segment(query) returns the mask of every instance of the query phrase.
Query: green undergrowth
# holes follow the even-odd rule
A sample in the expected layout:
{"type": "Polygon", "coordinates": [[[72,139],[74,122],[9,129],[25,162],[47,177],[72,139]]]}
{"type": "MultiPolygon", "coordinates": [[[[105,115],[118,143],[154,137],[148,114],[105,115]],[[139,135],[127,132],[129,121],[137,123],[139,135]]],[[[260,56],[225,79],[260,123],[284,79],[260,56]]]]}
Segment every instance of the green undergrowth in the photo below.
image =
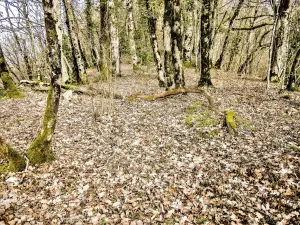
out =
{"type": "Polygon", "coordinates": [[[201,102],[193,102],[186,110],[185,125],[190,128],[196,128],[198,133],[203,136],[209,138],[215,137],[220,132],[220,128],[221,120],[217,112],[210,110],[209,108],[202,105],[201,102]]]}
{"type": "Polygon", "coordinates": [[[25,161],[23,157],[18,151],[6,144],[4,142],[0,136],[0,158],[4,159],[9,163],[2,165],[0,165],[0,173],[13,172],[19,172],[24,170],[26,166],[26,165],[25,161]]]}
{"type": "Polygon", "coordinates": [[[221,112],[211,110],[207,107],[201,104],[201,102],[194,102],[185,110],[185,125],[189,128],[193,128],[197,130],[198,134],[203,136],[207,138],[213,138],[217,136],[221,131],[226,129],[230,134],[237,134],[237,131],[245,130],[252,131],[254,126],[250,123],[247,119],[243,118],[234,112],[230,110],[221,112]]]}

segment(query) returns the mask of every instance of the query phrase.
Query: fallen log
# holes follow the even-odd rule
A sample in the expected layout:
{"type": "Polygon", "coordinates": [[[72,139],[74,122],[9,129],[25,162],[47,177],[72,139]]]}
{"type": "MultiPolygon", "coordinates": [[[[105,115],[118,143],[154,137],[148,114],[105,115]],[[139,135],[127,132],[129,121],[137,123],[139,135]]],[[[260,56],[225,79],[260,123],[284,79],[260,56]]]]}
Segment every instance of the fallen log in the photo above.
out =
{"type": "Polygon", "coordinates": [[[148,101],[153,101],[157,99],[164,98],[180,94],[191,93],[200,93],[204,95],[207,99],[209,104],[209,106],[211,109],[215,109],[215,105],[213,99],[205,90],[201,89],[185,88],[182,88],[178,89],[174,89],[165,91],[161,93],[151,95],[135,94],[130,96],[128,100],[132,101],[136,99],[140,99],[148,101]]]}
{"type": "MultiPolygon", "coordinates": [[[[90,85],[88,86],[78,86],[66,84],[61,84],[61,88],[68,90],[72,90],[75,93],[79,94],[83,94],[91,96],[101,95],[105,97],[105,98],[109,98],[111,97],[115,99],[123,99],[123,96],[106,90],[96,88],[90,85]]],[[[26,80],[22,80],[21,79],[20,84],[33,86],[32,90],[36,91],[40,91],[44,92],[49,90],[50,84],[39,81],[32,81],[26,80]]]]}

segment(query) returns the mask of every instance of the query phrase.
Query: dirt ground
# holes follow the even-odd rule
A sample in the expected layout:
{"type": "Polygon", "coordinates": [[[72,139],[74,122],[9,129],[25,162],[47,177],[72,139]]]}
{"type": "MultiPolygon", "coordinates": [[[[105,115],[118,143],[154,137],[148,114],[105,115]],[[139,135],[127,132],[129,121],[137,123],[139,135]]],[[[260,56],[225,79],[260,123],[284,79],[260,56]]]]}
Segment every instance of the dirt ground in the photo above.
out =
{"type": "MultiPolygon", "coordinates": [[[[153,69],[149,68],[141,72],[132,73],[128,65],[123,70],[123,76],[115,79],[111,84],[98,84],[96,88],[106,88],[124,96],[124,99],[104,99],[100,96],[73,95],[70,101],[62,98],[52,150],[56,156],[56,160],[38,167],[29,167],[26,173],[12,173],[0,176],[0,224],[136,224],[268,224],[273,225],[300,224],[300,170],[300,152],[290,146],[300,146],[300,93],[279,93],[275,83],[269,92],[265,92],[265,84],[258,79],[241,78],[234,74],[215,71],[213,75],[214,88],[207,89],[218,107],[219,112],[210,112],[207,101],[201,94],[187,94],[154,101],[128,100],[129,96],[136,93],[150,94],[164,91],[159,88],[153,69]],[[234,110],[237,119],[238,126],[236,135],[230,135],[224,123],[224,110],[234,110]],[[10,182],[22,177],[22,182],[10,182]]],[[[24,153],[40,129],[46,97],[46,93],[25,89],[25,98],[18,100],[7,100],[0,102],[0,134],[10,145],[24,153]]],[[[193,69],[186,69],[185,74],[188,87],[196,86],[198,77],[193,69]]]]}

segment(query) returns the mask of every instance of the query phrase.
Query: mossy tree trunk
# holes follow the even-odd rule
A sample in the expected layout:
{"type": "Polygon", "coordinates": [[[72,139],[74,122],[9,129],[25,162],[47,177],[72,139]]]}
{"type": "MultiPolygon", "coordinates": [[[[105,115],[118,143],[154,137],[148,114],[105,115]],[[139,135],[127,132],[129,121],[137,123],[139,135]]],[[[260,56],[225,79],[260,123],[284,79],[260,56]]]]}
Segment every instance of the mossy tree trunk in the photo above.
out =
{"type": "Polygon", "coordinates": [[[4,159],[9,162],[5,165],[1,165],[0,168],[0,173],[11,172],[19,172],[24,170],[26,166],[26,164],[23,156],[16,150],[5,143],[1,137],[0,138],[0,157],[4,159]]]}
{"type": "Polygon", "coordinates": [[[5,92],[5,97],[10,98],[20,98],[24,97],[24,96],[19,90],[16,86],[12,78],[10,77],[8,69],[4,56],[1,45],[0,46],[0,77],[4,86],[5,92]]]}
{"type": "Polygon", "coordinates": [[[100,17],[99,15],[100,21],[100,25],[99,29],[100,33],[99,37],[100,47],[100,60],[99,64],[100,68],[100,75],[102,79],[107,80],[110,76],[111,72],[109,68],[108,62],[109,56],[109,41],[107,29],[108,27],[107,15],[108,17],[107,10],[107,0],[100,0],[100,17]]]}
{"type": "Polygon", "coordinates": [[[154,15],[153,14],[152,9],[151,9],[149,0],[146,0],[146,6],[148,14],[148,25],[150,36],[150,40],[153,52],[154,60],[155,62],[158,75],[159,86],[162,87],[166,87],[165,78],[165,72],[161,55],[159,49],[159,47],[156,32],[156,19],[154,15]]]}
{"type": "Polygon", "coordinates": [[[172,58],[174,69],[174,78],[175,88],[184,88],[185,86],[184,73],[182,62],[182,40],[181,23],[181,19],[180,0],[173,0],[171,4],[172,5],[171,10],[172,19],[171,26],[172,51],[172,58]]]}
{"type": "Polygon", "coordinates": [[[171,5],[169,0],[165,0],[164,3],[164,9],[163,28],[164,50],[164,66],[167,89],[173,85],[173,68],[172,59],[171,30],[171,24],[172,18],[171,9],[171,5]]]}
{"type": "Polygon", "coordinates": [[[91,0],[87,0],[85,1],[86,5],[85,13],[87,25],[87,31],[89,40],[90,48],[92,55],[92,65],[96,67],[98,71],[100,71],[99,64],[99,56],[95,43],[94,27],[95,27],[92,17],[93,4],[91,0]]]}
{"type": "Polygon", "coordinates": [[[297,52],[292,64],[289,77],[287,87],[287,89],[291,91],[292,90],[295,88],[296,76],[296,69],[297,65],[300,61],[300,47],[297,51],[297,52]]]}
{"type": "Polygon", "coordinates": [[[71,0],[63,0],[66,11],[66,22],[70,39],[71,46],[73,59],[74,67],[74,72],[77,84],[85,83],[86,75],[85,65],[78,37],[78,33],[76,33],[76,29],[78,31],[76,28],[76,21],[74,17],[73,8],[71,4],[71,0]]]}
{"type": "Polygon", "coordinates": [[[212,85],[210,71],[211,60],[210,57],[210,50],[212,41],[211,40],[210,14],[211,10],[210,0],[203,0],[203,2],[201,14],[201,49],[200,53],[201,63],[201,76],[199,81],[198,86],[206,86],[204,85],[210,86],[212,85]]]}
{"type": "Polygon", "coordinates": [[[27,155],[29,159],[32,164],[38,164],[46,162],[51,160],[54,158],[53,154],[50,149],[51,144],[56,124],[60,96],[61,92],[61,88],[58,82],[61,75],[61,57],[60,44],[58,39],[57,28],[56,24],[58,20],[57,10],[57,5],[61,3],[57,0],[43,0],[43,7],[44,11],[46,36],[47,40],[48,56],[50,62],[51,76],[51,83],[50,88],[48,92],[48,96],[43,120],[42,129],[40,133],[37,137],[32,143],[27,151],[27,155]]]}

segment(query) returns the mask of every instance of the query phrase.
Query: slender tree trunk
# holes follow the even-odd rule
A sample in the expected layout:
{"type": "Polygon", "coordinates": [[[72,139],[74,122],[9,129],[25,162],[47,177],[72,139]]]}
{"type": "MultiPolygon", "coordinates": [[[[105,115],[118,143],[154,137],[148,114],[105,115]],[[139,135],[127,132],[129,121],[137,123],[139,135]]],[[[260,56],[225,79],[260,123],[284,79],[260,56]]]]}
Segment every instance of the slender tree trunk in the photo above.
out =
{"type": "Polygon", "coordinates": [[[267,81],[267,89],[269,89],[270,88],[271,76],[273,64],[275,63],[276,59],[275,60],[275,55],[277,51],[277,48],[275,53],[275,47],[276,31],[278,23],[279,17],[278,12],[274,12],[275,14],[274,23],[271,38],[271,42],[269,50],[269,62],[268,66],[267,81]]]}
{"type": "Polygon", "coordinates": [[[215,67],[218,69],[222,68],[221,67],[225,52],[226,49],[229,42],[229,35],[232,29],[233,23],[235,19],[239,14],[241,8],[245,0],[239,0],[238,4],[234,11],[233,15],[230,20],[229,22],[229,26],[227,30],[225,35],[225,39],[222,48],[221,53],[215,64],[215,67]]]}
{"type": "Polygon", "coordinates": [[[203,0],[202,10],[201,17],[201,54],[200,52],[201,58],[201,76],[199,81],[198,86],[203,86],[208,85],[206,86],[211,86],[212,84],[210,72],[211,61],[210,57],[211,41],[211,34],[210,19],[210,15],[211,9],[210,0],[203,0]]]}
{"type": "Polygon", "coordinates": [[[109,78],[110,76],[110,71],[108,63],[109,55],[109,40],[107,31],[108,27],[107,19],[108,15],[107,10],[107,0],[101,0],[100,3],[100,29],[99,27],[100,33],[100,41],[99,39],[100,45],[100,62],[99,62],[101,78],[105,80],[109,78]]]}
{"type": "Polygon", "coordinates": [[[74,72],[76,81],[78,84],[86,82],[86,74],[84,62],[82,55],[78,37],[78,35],[76,32],[76,22],[74,17],[73,10],[71,3],[71,0],[63,0],[66,11],[66,22],[70,38],[71,48],[72,48],[72,52],[74,67],[74,72]]]}
{"type": "Polygon", "coordinates": [[[59,83],[58,84],[61,74],[61,51],[57,31],[57,25],[58,17],[56,9],[58,4],[61,3],[57,0],[43,0],[43,4],[46,35],[49,61],[51,62],[50,66],[51,72],[51,83],[48,95],[41,132],[37,137],[32,143],[27,151],[27,155],[29,159],[32,164],[38,164],[43,163],[50,160],[53,160],[54,156],[50,149],[51,144],[56,124],[60,98],[61,90],[59,83]]]}
{"type": "Polygon", "coordinates": [[[61,6],[62,5],[58,4],[55,6],[57,7],[56,11],[58,15],[57,18],[58,20],[56,24],[56,28],[58,37],[59,45],[60,45],[61,59],[61,71],[62,75],[60,80],[61,84],[65,84],[69,79],[69,72],[67,68],[67,63],[64,56],[63,47],[63,33],[62,28],[61,11],[61,6]]]}
{"type": "Polygon", "coordinates": [[[26,29],[30,39],[30,43],[33,54],[32,59],[32,70],[33,78],[36,79],[40,80],[39,59],[38,61],[37,55],[37,51],[35,43],[34,36],[32,30],[31,24],[26,6],[26,0],[22,0],[23,12],[23,16],[25,17],[26,29]]]}
{"type": "MultiPolygon", "coordinates": [[[[19,52],[24,61],[26,74],[29,79],[32,79],[32,73],[28,57],[29,56],[25,54],[22,48],[22,45],[20,40],[16,32],[13,24],[10,18],[10,15],[8,1],[6,0],[5,1],[6,6],[5,4],[6,13],[8,18],[8,22],[14,38],[19,52]]],[[[20,66],[21,69],[21,64],[22,64],[20,59],[18,59],[20,66]]]]}
{"type": "Polygon", "coordinates": [[[4,86],[5,92],[5,97],[10,98],[15,98],[13,99],[25,97],[24,96],[19,90],[16,86],[14,82],[11,77],[10,77],[8,68],[4,57],[1,45],[0,46],[0,77],[4,86]]]}
{"type": "Polygon", "coordinates": [[[116,12],[114,0],[109,0],[108,2],[110,30],[110,34],[111,54],[111,62],[112,74],[117,76],[121,76],[120,65],[120,60],[119,43],[118,30],[116,18],[116,12]]]}
{"type": "Polygon", "coordinates": [[[133,0],[127,0],[126,4],[128,12],[129,22],[129,44],[132,60],[133,70],[135,70],[137,69],[138,59],[136,51],[135,34],[135,26],[133,10],[133,0]]]}
{"type": "Polygon", "coordinates": [[[165,87],[167,88],[165,81],[165,73],[164,68],[159,50],[159,47],[156,34],[156,20],[150,7],[149,0],[146,0],[146,7],[149,15],[148,16],[148,24],[150,36],[150,40],[153,52],[155,62],[157,70],[158,76],[159,86],[161,87],[165,87]]]}
{"type": "Polygon", "coordinates": [[[99,62],[99,56],[95,43],[94,28],[94,24],[92,18],[92,1],[90,0],[86,0],[86,7],[85,11],[87,24],[87,29],[88,37],[90,41],[90,48],[92,55],[92,65],[96,67],[98,71],[100,71],[99,62]]]}
{"type": "Polygon", "coordinates": [[[169,0],[165,0],[164,3],[164,9],[163,28],[164,50],[164,61],[165,79],[167,87],[167,88],[172,86],[173,84],[173,70],[172,59],[171,30],[171,24],[172,20],[171,7],[172,7],[169,0]]]}
{"type": "Polygon", "coordinates": [[[181,15],[180,4],[180,0],[173,0],[172,3],[171,11],[171,15],[173,15],[172,20],[171,26],[172,52],[172,58],[174,69],[174,78],[175,88],[184,88],[185,84],[184,76],[184,72],[182,66],[182,43],[181,22],[181,15]]]}

